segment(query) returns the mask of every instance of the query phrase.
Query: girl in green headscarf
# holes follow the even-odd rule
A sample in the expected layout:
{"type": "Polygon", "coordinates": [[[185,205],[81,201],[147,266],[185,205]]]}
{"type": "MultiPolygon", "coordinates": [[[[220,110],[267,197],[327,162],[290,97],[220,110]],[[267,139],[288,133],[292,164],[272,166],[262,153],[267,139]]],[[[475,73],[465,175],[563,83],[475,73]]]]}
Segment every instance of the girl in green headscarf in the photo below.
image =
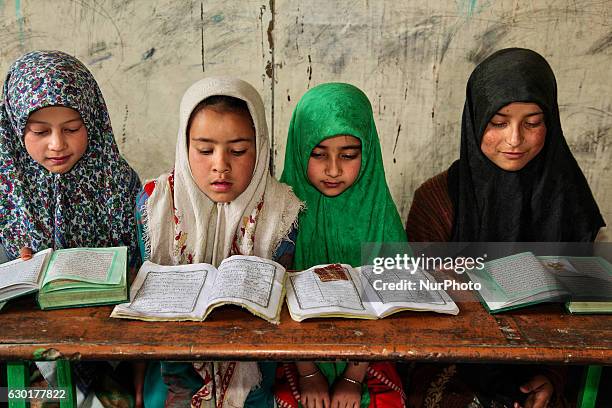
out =
{"type": "MultiPolygon", "coordinates": [[[[295,194],[306,203],[306,210],[300,214],[294,265],[295,269],[302,270],[318,264],[331,263],[346,263],[356,267],[362,264],[361,243],[367,243],[404,242],[406,238],[402,223],[386,183],[380,145],[369,100],[363,92],[354,86],[342,83],[326,83],[309,90],[297,104],[290,123],[284,169],[281,181],[291,186],[295,194]]],[[[403,406],[403,394],[399,377],[392,363],[316,363],[303,362],[278,368],[277,398],[289,407],[299,407],[295,395],[299,395],[303,407],[356,406],[367,407],[383,406],[388,407],[403,406]]]]}

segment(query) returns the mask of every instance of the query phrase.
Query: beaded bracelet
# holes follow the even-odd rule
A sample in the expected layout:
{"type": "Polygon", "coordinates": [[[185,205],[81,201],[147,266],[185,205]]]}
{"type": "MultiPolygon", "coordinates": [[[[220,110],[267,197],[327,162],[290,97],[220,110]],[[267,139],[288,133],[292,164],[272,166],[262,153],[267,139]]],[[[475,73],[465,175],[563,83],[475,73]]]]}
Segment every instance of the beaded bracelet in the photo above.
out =
{"type": "Polygon", "coordinates": [[[315,371],[309,374],[303,375],[300,374],[299,377],[303,379],[310,378],[315,376],[321,372],[317,369],[315,371]]]}
{"type": "Polygon", "coordinates": [[[360,388],[363,384],[363,383],[357,380],[351,378],[345,377],[343,375],[342,379],[350,383],[352,383],[360,386],[360,388]]]}

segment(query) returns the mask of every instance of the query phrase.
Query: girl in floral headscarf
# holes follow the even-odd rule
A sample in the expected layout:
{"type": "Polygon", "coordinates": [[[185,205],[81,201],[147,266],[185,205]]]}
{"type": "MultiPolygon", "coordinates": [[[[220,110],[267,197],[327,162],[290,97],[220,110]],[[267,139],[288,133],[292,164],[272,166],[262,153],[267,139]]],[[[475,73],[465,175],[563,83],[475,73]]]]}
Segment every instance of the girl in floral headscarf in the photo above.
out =
{"type": "Polygon", "coordinates": [[[12,65],[5,80],[0,110],[0,243],[10,259],[18,257],[22,248],[28,248],[35,252],[48,248],[130,246],[132,258],[136,255],[137,243],[133,204],[140,187],[138,176],[120,155],[113,134],[108,112],[101,92],[93,76],[83,64],[74,57],[58,51],[35,51],[24,55],[12,65]]]}
{"type": "MultiPolygon", "coordinates": [[[[137,261],[137,232],[133,207],[140,185],[137,174],[120,155],[114,138],[106,105],[98,85],[89,70],[77,59],[60,51],[36,51],[25,54],[13,63],[4,82],[0,112],[0,258],[5,252],[8,259],[31,257],[31,253],[50,248],[129,246],[131,262],[137,261]]],[[[117,384],[107,375],[112,368],[106,363],[72,363],[77,387],[77,403],[93,397],[90,393],[93,388],[104,405],[111,406],[110,400],[131,400],[130,396],[116,394],[117,384]],[[113,390],[112,398],[104,398],[108,390],[113,390]]],[[[38,363],[42,372],[53,368],[53,363],[38,363]]]]}

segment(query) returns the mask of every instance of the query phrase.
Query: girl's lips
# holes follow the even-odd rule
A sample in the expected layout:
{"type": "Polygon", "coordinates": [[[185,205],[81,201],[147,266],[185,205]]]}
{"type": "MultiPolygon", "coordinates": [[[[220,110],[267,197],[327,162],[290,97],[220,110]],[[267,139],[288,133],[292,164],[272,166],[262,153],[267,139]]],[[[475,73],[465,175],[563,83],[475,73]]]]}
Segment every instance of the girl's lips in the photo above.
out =
{"type": "Polygon", "coordinates": [[[212,189],[217,192],[226,192],[230,190],[232,186],[232,183],[228,181],[217,181],[212,183],[211,182],[212,189]]]}
{"type": "Polygon", "coordinates": [[[506,158],[511,159],[518,159],[522,158],[525,154],[525,152],[502,152],[502,153],[506,158]]]}
{"type": "Polygon", "coordinates": [[[337,187],[342,183],[338,182],[331,182],[323,181],[323,184],[328,188],[335,188],[337,187]]]}
{"type": "Polygon", "coordinates": [[[70,155],[65,155],[67,156],[55,157],[49,157],[48,160],[49,160],[55,165],[60,165],[66,163],[70,157],[70,155]]]}

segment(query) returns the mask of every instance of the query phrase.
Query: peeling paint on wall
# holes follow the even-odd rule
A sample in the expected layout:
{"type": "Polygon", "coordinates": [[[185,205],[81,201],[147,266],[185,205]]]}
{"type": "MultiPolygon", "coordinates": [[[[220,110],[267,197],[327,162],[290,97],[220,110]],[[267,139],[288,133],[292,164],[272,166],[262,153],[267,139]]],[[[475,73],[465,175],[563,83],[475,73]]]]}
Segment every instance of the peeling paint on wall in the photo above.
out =
{"type": "Polygon", "coordinates": [[[178,106],[183,92],[192,83],[206,75],[236,75],[250,82],[259,90],[265,103],[272,144],[272,161],[276,176],[282,173],[286,136],[293,108],[307,90],[323,82],[338,81],[354,83],[368,95],[373,107],[390,189],[403,217],[408,213],[414,190],[426,179],[446,169],[458,156],[461,114],[464,102],[466,81],[476,64],[498,49],[513,46],[532,48],[547,57],[557,76],[563,131],[593,190],[608,224],[612,223],[612,111],[610,66],[612,62],[612,12],[608,2],[529,0],[498,1],[486,0],[446,0],[426,3],[414,0],[341,1],[252,0],[248,2],[213,0],[194,0],[177,2],[124,0],[31,2],[0,0],[0,79],[17,56],[32,49],[60,49],[77,56],[93,71],[104,93],[121,150],[143,178],[154,177],[172,166],[178,126],[178,106]]]}

